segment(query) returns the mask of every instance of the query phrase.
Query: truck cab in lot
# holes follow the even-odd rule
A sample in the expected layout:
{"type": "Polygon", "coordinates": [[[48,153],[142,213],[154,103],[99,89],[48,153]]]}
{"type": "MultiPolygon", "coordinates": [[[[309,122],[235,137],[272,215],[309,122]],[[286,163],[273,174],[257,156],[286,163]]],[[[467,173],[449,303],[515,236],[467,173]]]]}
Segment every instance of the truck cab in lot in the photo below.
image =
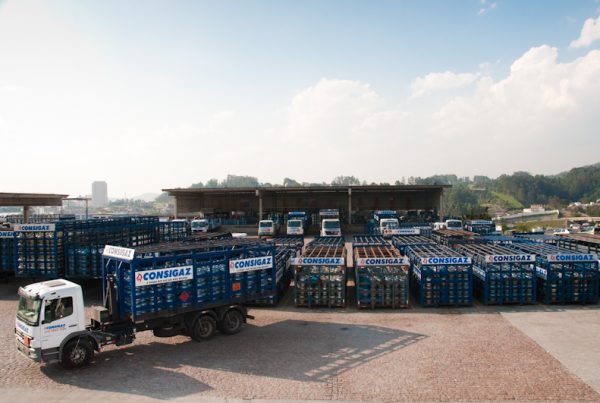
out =
{"type": "Polygon", "coordinates": [[[387,238],[391,238],[392,236],[400,234],[400,229],[399,220],[396,211],[390,210],[379,210],[374,212],[374,219],[377,224],[377,233],[387,238]]]}
{"type": "Polygon", "coordinates": [[[303,221],[298,219],[290,219],[292,220],[288,220],[287,227],[287,235],[304,235],[304,230],[303,221]]]}
{"type": "Polygon", "coordinates": [[[340,217],[338,209],[320,209],[319,212],[319,219],[321,224],[320,231],[320,236],[341,236],[341,224],[340,217]]]}
{"type": "Polygon", "coordinates": [[[209,221],[206,219],[193,219],[191,222],[191,229],[192,233],[203,232],[208,232],[209,230],[209,221]]]}
{"type": "Polygon", "coordinates": [[[287,235],[304,235],[306,229],[308,225],[308,215],[304,212],[288,212],[286,232],[287,235]]]}
{"type": "Polygon", "coordinates": [[[278,224],[273,220],[261,220],[259,221],[258,230],[258,234],[259,238],[266,237],[273,237],[277,235],[278,231],[278,224]]]}
{"type": "Polygon", "coordinates": [[[80,286],[67,280],[53,280],[30,285],[19,289],[19,301],[15,325],[15,332],[18,350],[35,361],[59,361],[63,354],[75,364],[81,356],[87,354],[83,350],[92,347],[89,343],[83,342],[79,345],[71,340],[80,334],[86,334],[86,328],[82,290],[80,286]]]}
{"type": "Polygon", "coordinates": [[[333,236],[337,237],[338,236],[342,236],[341,225],[339,219],[323,219],[321,227],[320,236],[324,237],[333,236]]]}

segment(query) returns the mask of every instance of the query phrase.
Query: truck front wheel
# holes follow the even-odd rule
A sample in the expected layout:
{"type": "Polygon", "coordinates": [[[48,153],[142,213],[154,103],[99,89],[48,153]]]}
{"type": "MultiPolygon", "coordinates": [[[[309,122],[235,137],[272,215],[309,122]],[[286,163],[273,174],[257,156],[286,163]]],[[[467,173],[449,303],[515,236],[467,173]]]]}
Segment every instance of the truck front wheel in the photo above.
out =
{"type": "Polygon", "coordinates": [[[67,343],[63,350],[61,360],[61,365],[67,369],[73,369],[85,366],[89,364],[93,357],[93,349],[89,341],[83,338],[78,338],[67,343]]]}
{"type": "Polygon", "coordinates": [[[202,315],[197,319],[193,325],[191,335],[192,339],[196,341],[201,341],[209,339],[215,334],[216,328],[216,322],[211,316],[207,315],[202,315]]]}
{"type": "Polygon", "coordinates": [[[230,335],[238,333],[241,329],[244,322],[244,318],[242,314],[238,309],[232,309],[227,311],[223,318],[219,323],[219,330],[226,335],[230,335]]]}

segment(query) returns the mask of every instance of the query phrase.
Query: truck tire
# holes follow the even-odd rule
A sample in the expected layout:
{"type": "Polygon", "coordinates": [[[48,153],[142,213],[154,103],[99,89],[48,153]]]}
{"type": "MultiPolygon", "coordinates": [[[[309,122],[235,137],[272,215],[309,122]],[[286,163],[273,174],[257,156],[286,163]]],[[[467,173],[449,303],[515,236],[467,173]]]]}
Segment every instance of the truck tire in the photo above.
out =
{"type": "Polygon", "coordinates": [[[202,315],[195,321],[192,327],[191,335],[192,339],[199,342],[200,341],[208,340],[214,336],[216,329],[216,322],[211,316],[207,315],[202,315]]]}
{"type": "Polygon", "coordinates": [[[66,369],[72,369],[84,367],[90,363],[93,357],[94,351],[89,341],[84,338],[78,338],[68,342],[62,350],[61,365],[66,369]]]}
{"type": "Polygon", "coordinates": [[[227,335],[232,335],[238,333],[241,329],[244,322],[244,318],[242,314],[239,310],[235,309],[231,309],[226,312],[222,319],[219,323],[219,331],[227,335]]]}
{"type": "Polygon", "coordinates": [[[169,327],[165,327],[157,328],[153,329],[153,335],[156,337],[163,338],[176,336],[182,333],[180,327],[176,326],[171,326],[169,327]]]}

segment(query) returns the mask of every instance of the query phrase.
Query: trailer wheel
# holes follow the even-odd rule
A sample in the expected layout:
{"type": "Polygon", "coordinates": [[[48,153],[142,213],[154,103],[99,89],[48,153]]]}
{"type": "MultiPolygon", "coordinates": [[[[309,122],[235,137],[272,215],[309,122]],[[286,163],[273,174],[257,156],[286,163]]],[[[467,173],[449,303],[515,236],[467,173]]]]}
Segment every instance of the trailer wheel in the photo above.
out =
{"type": "Polygon", "coordinates": [[[219,323],[219,331],[227,335],[232,335],[238,333],[241,329],[244,322],[244,318],[242,314],[239,310],[235,309],[231,309],[225,313],[222,320],[219,323]]]}
{"type": "Polygon", "coordinates": [[[77,338],[67,343],[63,350],[61,360],[61,365],[67,369],[73,369],[85,366],[89,364],[93,357],[94,351],[88,340],[81,338],[77,338]]]}
{"type": "Polygon", "coordinates": [[[195,322],[192,328],[191,336],[193,340],[197,341],[201,341],[209,339],[215,334],[216,328],[216,322],[211,316],[207,315],[201,315],[195,322]]]}
{"type": "Polygon", "coordinates": [[[172,337],[180,334],[181,333],[181,329],[177,326],[172,326],[168,327],[164,327],[158,328],[153,329],[153,335],[156,337],[163,338],[172,337]]]}

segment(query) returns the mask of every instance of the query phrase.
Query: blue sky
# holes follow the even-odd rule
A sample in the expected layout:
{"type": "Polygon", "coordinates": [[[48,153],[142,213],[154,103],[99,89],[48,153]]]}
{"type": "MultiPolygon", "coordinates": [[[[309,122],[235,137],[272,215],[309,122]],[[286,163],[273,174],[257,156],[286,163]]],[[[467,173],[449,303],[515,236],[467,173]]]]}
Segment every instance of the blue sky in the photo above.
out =
{"type": "MultiPolygon", "coordinates": [[[[600,56],[600,3],[596,1],[332,1],[53,1],[7,1],[0,2],[0,138],[6,148],[25,151],[31,163],[18,174],[3,178],[3,191],[89,193],[92,180],[107,180],[111,196],[133,195],[234,174],[258,176],[260,180],[280,183],[286,176],[302,181],[328,181],[341,173],[376,182],[441,173],[494,176],[519,170],[547,174],[598,161],[595,111],[599,108],[600,56]],[[581,33],[586,20],[590,20],[589,32],[581,33]],[[506,158],[518,149],[520,158],[506,158]],[[565,155],[564,143],[573,151],[565,155]],[[472,155],[459,159],[447,155],[472,155]]],[[[22,156],[8,155],[9,165],[21,165],[22,156]]]]}

